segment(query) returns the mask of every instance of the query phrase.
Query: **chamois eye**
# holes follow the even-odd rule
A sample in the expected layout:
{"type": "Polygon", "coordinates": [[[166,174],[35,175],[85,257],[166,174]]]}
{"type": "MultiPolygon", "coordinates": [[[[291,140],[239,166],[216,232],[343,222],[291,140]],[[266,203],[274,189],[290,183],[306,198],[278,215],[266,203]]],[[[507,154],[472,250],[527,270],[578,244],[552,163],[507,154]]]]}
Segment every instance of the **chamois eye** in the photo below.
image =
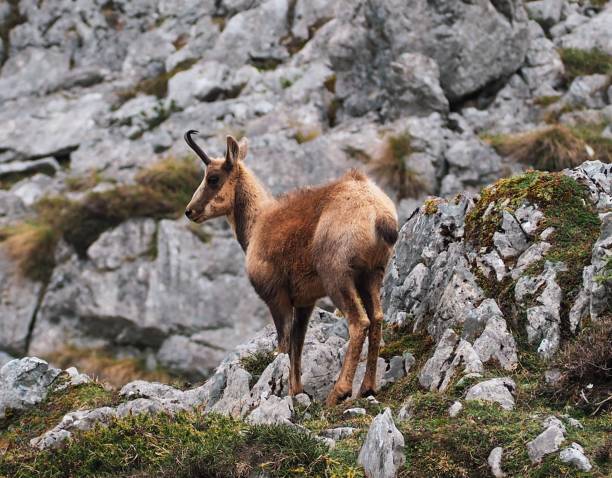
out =
{"type": "Polygon", "coordinates": [[[207,184],[209,184],[211,186],[216,186],[219,182],[219,176],[209,176],[211,177],[207,178],[207,184]]]}

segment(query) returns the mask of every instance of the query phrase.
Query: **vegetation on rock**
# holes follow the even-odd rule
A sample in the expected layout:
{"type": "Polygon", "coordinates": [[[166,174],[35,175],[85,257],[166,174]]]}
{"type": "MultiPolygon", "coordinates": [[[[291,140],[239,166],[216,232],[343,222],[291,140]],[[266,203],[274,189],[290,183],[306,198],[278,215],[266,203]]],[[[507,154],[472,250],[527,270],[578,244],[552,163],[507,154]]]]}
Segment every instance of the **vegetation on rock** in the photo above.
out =
{"type": "Polygon", "coordinates": [[[17,263],[21,272],[31,279],[46,282],[54,269],[54,250],[59,240],[63,239],[72,246],[80,257],[85,257],[88,248],[101,234],[128,219],[137,217],[170,218],[178,217],[199,184],[201,174],[196,163],[186,159],[166,158],[143,170],[137,175],[135,184],[118,186],[101,192],[90,192],[81,201],[72,201],[60,196],[42,198],[35,206],[36,216],[18,225],[0,230],[0,241],[4,241],[10,255],[17,263]]]}
{"type": "Polygon", "coordinates": [[[414,198],[426,193],[426,188],[418,172],[409,166],[409,157],[414,151],[411,142],[411,138],[409,132],[405,132],[400,134],[388,136],[380,152],[373,160],[371,164],[372,173],[382,182],[397,191],[397,200],[412,197],[414,198]]]}
{"type": "MultiPolygon", "coordinates": [[[[526,202],[535,206],[544,214],[535,235],[550,227],[554,227],[554,232],[548,240],[552,245],[542,260],[531,266],[529,272],[535,276],[542,270],[545,260],[564,263],[567,270],[559,272],[558,281],[563,293],[562,323],[567,330],[567,316],[581,284],[583,268],[590,263],[592,247],[599,234],[600,220],[588,198],[585,188],[569,177],[561,173],[530,171],[521,175],[501,180],[482,190],[480,197],[466,219],[466,238],[477,251],[480,247],[492,248],[494,233],[500,229],[503,211],[514,212],[526,202]]],[[[479,275],[481,285],[489,297],[495,298],[506,315],[510,317],[519,336],[525,333],[518,325],[522,311],[514,303],[514,282],[510,277],[499,283],[479,275]]]]}
{"type": "Polygon", "coordinates": [[[565,76],[568,83],[579,76],[598,74],[612,74],[612,56],[598,49],[586,50],[571,48],[563,48],[559,50],[561,58],[565,67],[565,76]]]}
{"type": "Polygon", "coordinates": [[[596,125],[585,125],[574,128],[556,124],[543,129],[522,133],[506,135],[493,135],[484,137],[496,150],[500,154],[525,165],[530,165],[539,170],[548,171],[560,171],[567,168],[573,168],[590,159],[597,159],[609,163],[612,159],[612,140],[600,136],[604,126],[596,125]]]}

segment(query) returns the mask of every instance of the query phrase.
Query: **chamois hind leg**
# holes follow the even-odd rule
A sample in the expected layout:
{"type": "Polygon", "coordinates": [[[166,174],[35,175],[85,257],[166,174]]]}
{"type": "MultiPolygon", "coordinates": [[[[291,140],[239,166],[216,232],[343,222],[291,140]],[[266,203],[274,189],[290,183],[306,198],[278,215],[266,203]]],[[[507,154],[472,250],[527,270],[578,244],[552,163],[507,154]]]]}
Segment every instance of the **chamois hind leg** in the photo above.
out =
{"type": "Polygon", "coordinates": [[[303,346],[308,324],[314,305],[304,307],[296,307],[294,310],[294,315],[291,329],[290,344],[290,356],[289,395],[296,395],[303,392],[303,386],[301,380],[301,361],[303,346]]]}
{"type": "Polygon", "coordinates": [[[368,334],[368,351],[365,374],[358,396],[361,397],[375,394],[377,365],[382,330],[383,314],[380,298],[380,290],[382,283],[384,270],[378,270],[363,274],[358,283],[358,291],[364,305],[370,324],[368,334]]]}
{"type": "Polygon", "coordinates": [[[287,294],[283,292],[279,292],[272,298],[266,301],[276,327],[278,342],[278,353],[289,353],[290,347],[290,338],[292,322],[293,307],[287,294]]]}
{"type": "Polygon", "coordinates": [[[352,384],[366,334],[370,324],[369,320],[359,298],[353,277],[346,274],[344,278],[336,276],[333,289],[325,288],[334,303],[343,313],[347,319],[349,330],[349,344],[339,377],[329,394],[326,401],[327,405],[333,405],[350,396],[352,391],[352,384]]]}

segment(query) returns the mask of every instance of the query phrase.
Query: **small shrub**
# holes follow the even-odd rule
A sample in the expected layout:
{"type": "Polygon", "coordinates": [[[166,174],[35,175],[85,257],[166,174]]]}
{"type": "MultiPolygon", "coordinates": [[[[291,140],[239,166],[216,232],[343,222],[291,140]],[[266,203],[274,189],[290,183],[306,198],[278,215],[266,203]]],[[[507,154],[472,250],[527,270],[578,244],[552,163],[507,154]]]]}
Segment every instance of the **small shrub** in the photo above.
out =
{"type": "Polygon", "coordinates": [[[532,166],[536,169],[546,171],[561,171],[562,169],[575,167],[590,159],[585,142],[568,128],[560,125],[556,125],[540,130],[512,135],[501,135],[485,138],[499,153],[523,164],[532,166]]]}
{"type": "Polygon", "coordinates": [[[565,75],[568,83],[572,81],[579,76],[598,74],[604,74],[608,75],[612,74],[612,56],[598,49],[586,50],[571,48],[562,48],[559,52],[565,67],[565,75]]]}
{"type": "Polygon", "coordinates": [[[416,198],[426,192],[426,188],[424,183],[417,172],[408,165],[410,155],[414,152],[412,147],[410,134],[406,132],[398,135],[388,136],[381,151],[373,160],[371,167],[372,173],[380,180],[397,191],[397,200],[410,197],[416,198]]]}
{"type": "Polygon", "coordinates": [[[612,314],[597,320],[585,327],[575,339],[567,342],[555,357],[554,366],[561,371],[561,380],[553,386],[553,394],[558,400],[568,401],[593,413],[598,413],[612,409],[612,338],[612,314]]]}

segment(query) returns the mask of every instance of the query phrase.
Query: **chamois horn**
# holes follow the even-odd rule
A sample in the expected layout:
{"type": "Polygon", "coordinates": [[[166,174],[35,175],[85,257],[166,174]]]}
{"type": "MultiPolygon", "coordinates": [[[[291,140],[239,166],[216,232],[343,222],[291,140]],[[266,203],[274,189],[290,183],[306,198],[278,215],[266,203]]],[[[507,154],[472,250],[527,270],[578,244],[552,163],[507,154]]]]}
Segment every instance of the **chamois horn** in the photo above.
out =
{"type": "Polygon", "coordinates": [[[194,140],[191,136],[194,134],[199,134],[199,132],[195,130],[189,130],[184,134],[184,138],[189,147],[194,150],[195,153],[201,158],[205,165],[209,165],[211,161],[207,154],[196,144],[194,140]]]}

